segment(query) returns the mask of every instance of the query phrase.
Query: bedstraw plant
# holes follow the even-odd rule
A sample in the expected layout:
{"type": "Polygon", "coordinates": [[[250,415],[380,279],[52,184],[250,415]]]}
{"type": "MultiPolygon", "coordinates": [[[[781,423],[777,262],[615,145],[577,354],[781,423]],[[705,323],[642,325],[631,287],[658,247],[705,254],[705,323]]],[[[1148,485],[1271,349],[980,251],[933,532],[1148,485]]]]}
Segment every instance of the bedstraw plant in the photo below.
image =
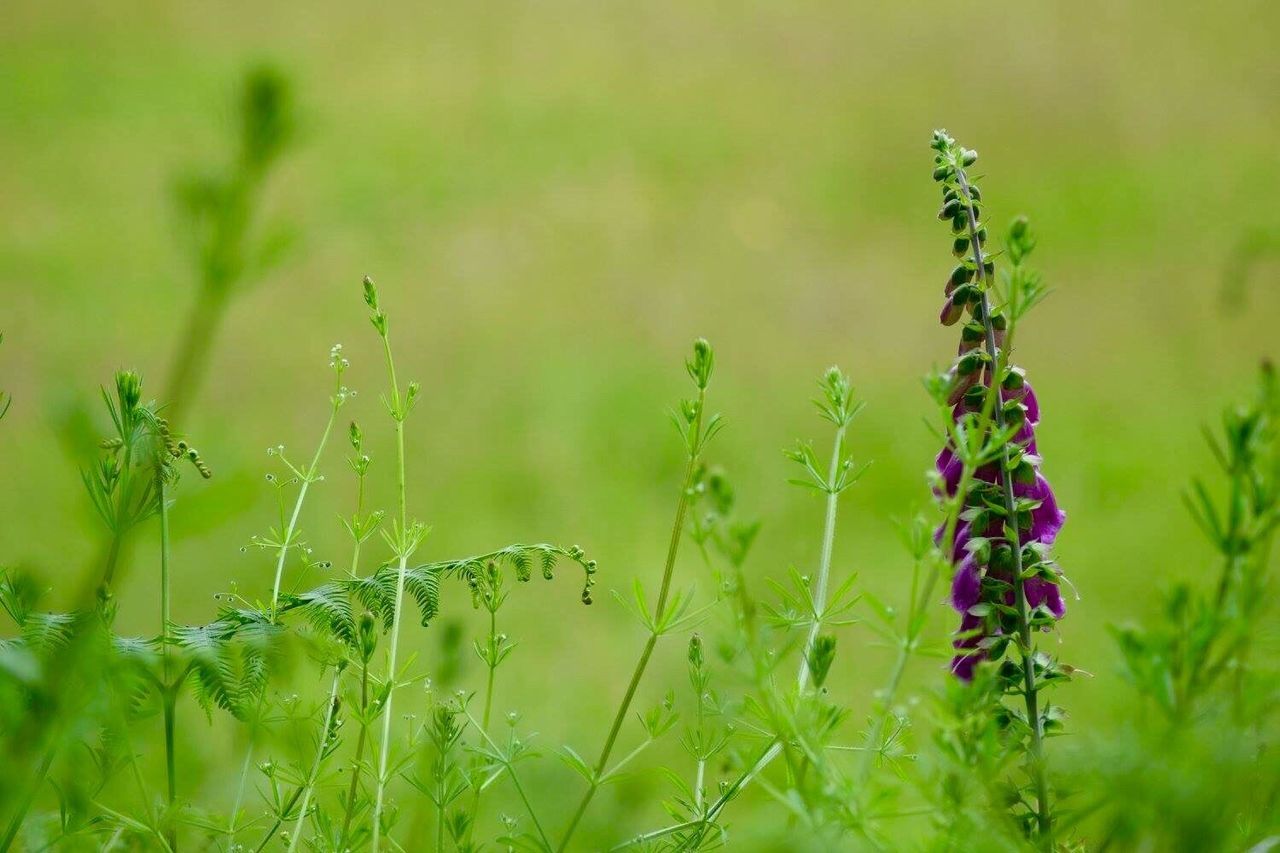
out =
{"type": "Polygon", "coordinates": [[[1048,291],[1029,261],[1037,241],[1026,219],[1014,218],[996,249],[974,153],[940,130],[933,135],[934,172],[956,262],[946,278],[940,320],[960,333],[955,360],[926,378],[941,448],[925,479],[937,512],[897,523],[904,550],[899,593],[884,599],[861,589],[848,535],[849,495],[870,469],[859,450],[861,401],[848,375],[835,366],[820,375],[815,403],[825,437],[784,451],[809,523],[795,566],[763,565],[754,546],[770,526],[748,516],[727,472],[712,459],[726,421],[709,405],[717,355],[701,338],[684,364],[691,391],[672,413],[682,465],[664,559],[630,577],[609,573],[615,600],[643,629],[633,666],[601,676],[618,699],[592,746],[544,747],[507,672],[536,666],[561,704],[589,686],[524,653],[509,606],[536,574],[551,582],[560,563],[582,571],[581,603],[592,604],[598,568],[579,546],[520,542],[453,559],[433,554],[425,522],[433,501],[408,482],[408,455],[432,436],[414,411],[432,384],[403,380],[404,336],[369,277],[360,286],[381,362],[368,373],[337,344],[328,352],[332,386],[304,454],[272,445],[264,481],[275,515],[243,548],[251,575],[218,595],[215,613],[178,613],[173,591],[198,567],[175,555],[173,521],[192,485],[213,472],[178,430],[223,310],[253,269],[252,207],[290,132],[287,90],[277,77],[260,77],[248,87],[241,155],[226,178],[189,186],[208,321],[176,364],[174,394],[152,401],[137,371],[120,371],[102,395],[110,427],[82,481],[107,541],[102,554],[52,609],[32,573],[0,568],[0,607],[9,627],[0,649],[0,852],[17,849],[570,851],[752,849],[740,826],[773,824],[787,849],[941,850],[1270,849],[1277,835],[1276,694],[1269,632],[1275,537],[1280,524],[1280,393],[1273,368],[1264,367],[1255,398],[1228,413],[1209,443],[1223,480],[1219,489],[1195,480],[1186,501],[1218,560],[1212,583],[1174,585],[1157,619],[1116,628],[1125,676],[1160,722],[1131,721],[1121,737],[1087,736],[1049,748],[1065,717],[1048,692],[1078,672],[1043,646],[1066,612],[1065,578],[1051,550],[1065,521],[1039,455],[1040,402],[1013,354],[1020,327],[1048,291]],[[153,577],[160,614],[147,637],[121,636],[115,622],[127,572],[153,577]],[[226,779],[178,748],[204,727],[235,733],[235,770],[226,779]],[[440,616],[470,603],[477,676],[451,658],[467,623],[430,646],[440,616]],[[336,553],[320,530],[315,497],[338,482],[345,495],[336,553]],[[884,679],[876,684],[867,648],[888,648],[884,679]],[[358,395],[347,383],[380,375],[383,393],[358,395]],[[156,546],[130,561],[122,548],[133,535],[156,546]],[[373,458],[372,431],[385,431],[392,450],[373,458]],[[949,607],[960,616],[955,632],[935,618],[949,607]],[[376,480],[388,482],[391,505],[378,507],[376,480]],[[446,661],[419,661],[429,647],[446,661]],[[359,410],[373,396],[383,411],[359,410]]]}

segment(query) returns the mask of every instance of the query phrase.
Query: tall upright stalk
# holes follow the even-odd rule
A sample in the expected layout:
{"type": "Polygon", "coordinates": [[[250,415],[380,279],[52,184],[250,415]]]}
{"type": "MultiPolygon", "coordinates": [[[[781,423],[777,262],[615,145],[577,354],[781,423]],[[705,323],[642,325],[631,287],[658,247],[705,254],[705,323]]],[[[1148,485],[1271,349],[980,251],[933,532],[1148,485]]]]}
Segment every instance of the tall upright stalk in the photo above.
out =
{"type": "Polygon", "coordinates": [[[362,659],[360,679],[360,714],[361,724],[357,739],[356,750],[352,763],[352,776],[348,789],[338,847],[343,850],[349,835],[359,788],[360,771],[367,740],[367,723],[365,719],[369,705],[369,662],[367,656],[362,659]]]}
{"type": "MultiPolygon", "coordinates": [[[[854,402],[852,388],[847,378],[834,366],[822,378],[823,399],[815,402],[822,417],[834,425],[835,430],[831,452],[824,476],[812,450],[805,444],[786,455],[805,469],[807,478],[794,482],[817,490],[826,495],[818,567],[810,592],[810,618],[795,681],[796,696],[804,696],[814,669],[817,640],[823,627],[830,619],[828,593],[840,495],[858,479],[865,467],[855,471],[845,452],[845,441],[848,428],[864,405],[854,402]]],[[[675,849],[681,850],[700,843],[728,803],[748,784],[768,767],[785,749],[780,731],[697,820],[682,828],[670,827],[643,835],[642,839],[654,839],[689,829],[697,830],[675,849]]]]}
{"type": "Polygon", "coordinates": [[[824,521],[818,570],[813,587],[813,617],[807,633],[797,675],[797,692],[803,694],[808,684],[810,673],[810,659],[823,622],[822,616],[826,606],[830,571],[835,535],[838,504],[841,491],[835,486],[843,457],[843,444],[848,421],[837,426],[828,468],[824,521]]]}
{"type": "Polygon", "coordinates": [[[387,781],[393,711],[392,703],[398,676],[398,653],[407,564],[426,531],[419,525],[409,526],[407,508],[404,422],[418,395],[419,385],[410,381],[405,395],[401,394],[390,344],[387,316],[379,308],[377,292],[371,279],[365,277],[364,282],[365,301],[372,311],[372,322],[382,341],[391,395],[386,401],[395,425],[397,469],[397,512],[395,530],[389,539],[396,552],[397,570],[393,620],[390,639],[385,697],[380,713],[384,714],[372,822],[372,850],[378,853],[381,843],[381,820],[387,781]]]}
{"type": "MultiPolygon", "coordinates": [[[[1052,817],[1043,752],[1044,729],[1039,710],[1030,613],[1023,574],[1022,550],[1008,441],[1002,441],[1000,451],[999,476],[1006,514],[1005,533],[1011,546],[1013,562],[1013,584],[1017,617],[1018,641],[1023,677],[1023,697],[1031,735],[1030,755],[1037,800],[1036,814],[1041,844],[1046,849],[1053,849],[1052,817]]],[[[1004,350],[998,346],[990,307],[984,258],[972,193],[964,169],[957,163],[955,170],[965,210],[974,260],[986,349],[991,361],[991,386],[995,400],[993,422],[998,434],[1004,434],[1005,422],[1001,386],[1012,338],[1006,340],[1004,350]]]]}
{"type": "MultiPolygon", "coordinates": [[[[282,511],[282,528],[279,539],[272,543],[276,551],[276,560],[269,613],[270,621],[275,624],[279,616],[279,600],[283,581],[284,567],[290,550],[295,546],[298,534],[298,523],[311,483],[318,479],[319,465],[335,425],[338,413],[350,394],[342,383],[342,376],[348,364],[342,355],[340,346],[335,346],[330,352],[330,364],[335,372],[335,389],[325,427],[308,466],[304,469],[297,469],[281,456],[283,462],[299,479],[299,489],[286,522],[282,511]]],[[[254,749],[254,741],[267,694],[263,690],[259,695],[242,766],[227,831],[227,845],[234,849],[238,818],[246,787],[254,749]]]]}
{"type": "MultiPolygon", "coordinates": [[[[345,849],[353,818],[368,735],[369,681],[369,665],[376,648],[376,627],[372,614],[366,612],[360,621],[359,634],[360,676],[358,722],[359,726],[355,751],[351,765],[351,778],[343,811],[343,819],[337,845],[338,849],[345,849]]],[[[368,456],[362,454],[362,431],[353,421],[350,428],[350,439],[355,455],[350,460],[357,477],[357,497],[355,510],[348,528],[353,538],[353,548],[349,573],[352,578],[357,578],[363,541],[375,531],[382,517],[380,512],[364,516],[365,479],[370,461],[368,456]]]]}
{"type": "Polygon", "coordinates": [[[162,697],[167,783],[167,804],[169,808],[167,838],[170,848],[177,850],[176,830],[172,826],[172,812],[176,805],[176,767],[175,744],[177,684],[171,681],[169,646],[171,630],[171,579],[169,518],[164,465],[156,464],[156,482],[161,544],[161,605],[163,676],[162,697]]]}
{"type": "Polygon", "coordinates": [[[687,457],[657,598],[648,627],[649,633],[594,766],[592,778],[557,847],[558,852],[565,850],[600,786],[610,757],[659,638],[666,629],[668,616],[667,608],[675,564],[684,530],[687,513],[700,459],[707,443],[719,428],[720,420],[715,417],[705,419],[706,393],[714,362],[713,352],[705,340],[699,339],[695,344],[693,359],[687,362],[687,369],[697,388],[697,398],[684,406],[682,427],[686,440],[687,457]]]}

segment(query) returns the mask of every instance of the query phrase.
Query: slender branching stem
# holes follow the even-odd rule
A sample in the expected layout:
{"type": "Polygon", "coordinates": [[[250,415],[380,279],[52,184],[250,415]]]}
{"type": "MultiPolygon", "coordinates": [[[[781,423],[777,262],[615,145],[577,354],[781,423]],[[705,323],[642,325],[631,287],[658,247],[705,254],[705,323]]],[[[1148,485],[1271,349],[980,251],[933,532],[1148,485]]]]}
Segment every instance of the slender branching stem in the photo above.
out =
{"type": "MultiPolygon", "coordinates": [[[[498,635],[496,617],[498,603],[496,599],[486,604],[489,611],[488,656],[486,660],[487,674],[483,710],[482,721],[482,731],[487,733],[490,725],[497,664],[496,656],[498,635]]],[[[476,786],[473,792],[470,819],[467,830],[467,839],[473,836],[476,823],[478,819],[482,790],[482,786],[476,786]]],[[[499,593],[495,590],[491,593],[495,596],[499,593]]]]}
{"type": "Polygon", "coordinates": [[[823,625],[836,527],[837,513],[840,491],[837,484],[837,477],[842,459],[845,433],[848,426],[847,422],[837,426],[828,471],[824,522],[818,571],[813,588],[813,614],[804,645],[797,675],[797,693],[804,694],[810,675],[809,660],[813,652],[815,643],[823,625]]]}
{"type": "MultiPolygon", "coordinates": [[[[311,484],[317,477],[320,462],[336,421],[338,412],[344,400],[339,372],[339,377],[324,430],[308,467],[301,473],[299,489],[287,522],[284,526],[278,548],[270,608],[270,618],[273,623],[277,621],[279,614],[279,598],[283,580],[283,572],[288,553],[295,543],[299,518],[311,484]]],[[[254,749],[254,742],[267,695],[263,690],[258,696],[257,707],[251,726],[249,739],[228,827],[228,846],[234,848],[238,816],[242,803],[254,749]]]]}
{"type": "MultiPolygon", "coordinates": [[[[846,409],[849,401],[845,400],[841,408],[832,410],[836,430],[824,488],[826,496],[823,530],[817,575],[814,581],[811,594],[812,614],[796,676],[796,693],[803,696],[811,675],[809,662],[818,636],[826,619],[828,590],[838,510],[839,497],[846,485],[841,479],[841,468],[848,464],[843,460],[846,431],[857,411],[846,409]]],[[[751,763],[696,820],[650,832],[628,842],[623,846],[650,841],[689,829],[697,830],[676,848],[681,850],[700,843],[708,830],[713,827],[723,809],[741,790],[768,767],[784,750],[782,735],[777,733],[756,760],[751,763]]],[[[744,619],[749,623],[753,604],[743,590],[739,590],[744,619]]],[[[701,812],[702,805],[700,795],[696,807],[701,812]]],[[[748,632],[753,634],[753,627],[748,623],[748,632]]],[[[699,780],[703,769],[699,766],[699,780]]]]}
{"type": "Polygon", "coordinates": [[[5,853],[11,848],[19,833],[26,816],[49,773],[57,752],[55,748],[49,747],[44,752],[33,779],[24,788],[19,800],[18,805],[7,826],[4,835],[0,840],[0,853],[5,853]]]}
{"type": "Polygon", "coordinates": [[[407,562],[413,550],[407,515],[405,448],[404,424],[409,403],[401,394],[396,376],[394,361],[384,317],[384,324],[380,329],[391,392],[391,405],[395,425],[397,464],[398,565],[393,618],[388,656],[388,670],[385,699],[380,712],[384,715],[377,777],[375,781],[375,797],[372,818],[372,850],[379,853],[381,838],[381,819],[388,773],[392,717],[392,702],[398,676],[397,665],[407,562]]]}
{"type": "Polygon", "coordinates": [[[702,430],[706,393],[705,388],[700,388],[691,433],[694,437],[689,447],[689,454],[678,500],[659,592],[653,615],[654,630],[650,631],[594,767],[593,779],[578,806],[556,849],[561,852],[565,850],[600,786],[604,771],[660,635],[656,627],[663,624],[674,569],[702,448],[702,430]]]}
{"type": "Polygon", "coordinates": [[[341,403],[341,395],[336,392],[333,403],[322,435],[308,468],[304,471],[291,514],[279,546],[272,590],[271,609],[271,618],[274,622],[278,615],[278,604],[283,578],[283,571],[288,553],[295,543],[298,520],[311,483],[316,479],[320,460],[333,429],[341,403]]]}
{"type": "Polygon", "coordinates": [[[484,730],[488,731],[490,725],[496,672],[497,667],[496,652],[497,635],[496,614],[496,602],[489,608],[490,624],[488,641],[491,649],[496,651],[487,662],[487,676],[482,721],[484,730]]]}
{"type": "Polygon", "coordinates": [[[356,749],[352,764],[352,776],[348,789],[342,827],[339,837],[338,849],[344,849],[348,838],[353,817],[358,793],[358,786],[366,743],[368,730],[367,715],[369,705],[368,686],[368,661],[363,659],[361,667],[360,688],[360,728],[357,738],[356,749]]]}
{"type": "MultiPolygon", "coordinates": [[[[943,567],[949,563],[965,495],[973,481],[978,465],[969,452],[962,455],[962,468],[957,487],[947,507],[941,536],[936,550],[928,554],[929,566],[923,586],[919,585],[920,563],[918,558],[913,568],[912,586],[905,632],[899,639],[897,654],[886,685],[879,698],[879,708],[869,731],[858,777],[865,781],[881,748],[881,742],[909,660],[919,648],[921,635],[926,624],[927,607],[931,601],[943,567]]],[[[993,415],[995,396],[993,391],[988,393],[976,424],[975,434],[985,436],[993,415]]],[[[950,423],[951,415],[949,408],[943,411],[944,422],[950,423]]],[[[959,446],[959,436],[952,433],[952,442],[959,446]]]]}
{"type": "Polygon", "coordinates": [[[314,762],[304,785],[298,816],[293,833],[289,841],[288,852],[292,853],[296,849],[303,832],[304,824],[313,791],[325,756],[334,714],[337,706],[337,699],[342,670],[340,666],[334,674],[332,687],[327,704],[314,762]]]}
{"type": "Polygon", "coordinates": [[[160,527],[161,553],[161,626],[163,673],[162,696],[167,785],[167,803],[170,813],[166,819],[170,823],[167,833],[170,848],[177,849],[176,831],[172,824],[176,798],[177,781],[175,748],[177,683],[171,683],[169,647],[171,623],[171,575],[169,518],[164,466],[157,461],[156,470],[156,496],[160,527]]]}
{"type": "Polygon", "coordinates": [[[496,756],[501,756],[502,769],[508,774],[541,840],[543,849],[550,850],[552,846],[551,842],[544,830],[522,784],[511,760],[473,716],[464,709],[464,713],[472,726],[476,728],[496,756]]]}
{"type": "Polygon", "coordinates": [[[262,853],[285,821],[302,796],[305,785],[299,785],[284,803],[272,824],[254,849],[254,853],[262,853]]]}

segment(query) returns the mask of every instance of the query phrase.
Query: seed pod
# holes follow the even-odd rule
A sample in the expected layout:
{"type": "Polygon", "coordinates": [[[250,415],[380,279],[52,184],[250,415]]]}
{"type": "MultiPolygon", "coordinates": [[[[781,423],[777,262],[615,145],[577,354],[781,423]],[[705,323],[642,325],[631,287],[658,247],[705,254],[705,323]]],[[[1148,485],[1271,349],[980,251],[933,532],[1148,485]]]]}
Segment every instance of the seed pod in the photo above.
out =
{"type": "Polygon", "coordinates": [[[970,245],[970,238],[966,236],[958,236],[953,243],[953,254],[957,257],[963,258],[968,252],[970,245]]]}
{"type": "Polygon", "coordinates": [[[958,197],[945,202],[937,217],[941,220],[954,219],[961,211],[961,202],[958,197]]]}
{"type": "Polygon", "coordinates": [[[938,166],[933,172],[933,180],[940,182],[946,180],[952,173],[951,167],[947,166],[938,166]]]}
{"type": "Polygon", "coordinates": [[[978,158],[978,153],[971,149],[963,149],[961,153],[961,161],[963,166],[967,167],[973,165],[978,158]]]}

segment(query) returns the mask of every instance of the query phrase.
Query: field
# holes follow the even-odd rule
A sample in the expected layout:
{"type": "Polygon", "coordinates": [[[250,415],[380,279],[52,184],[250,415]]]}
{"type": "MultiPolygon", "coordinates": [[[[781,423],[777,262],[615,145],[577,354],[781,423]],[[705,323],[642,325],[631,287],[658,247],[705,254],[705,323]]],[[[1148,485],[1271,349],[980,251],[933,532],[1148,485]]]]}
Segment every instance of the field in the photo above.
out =
{"type": "MultiPolygon", "coordinates": [[[[571,817],[585,783],[553,755],[562,743],[594,758],[646,636],[610,591],[657,590],[685,459],[666,412],[691,392],[682,364],[698,336],[716,348],[710,407],[726,419],[706,457],[733,481],[739,514],[763,522],[745,571],[749,587],[817,569],[824,524],[823,496],[787,484],[795,466],[780,451],[810,438],[824,463],[831,436],[809,403],[827,366],[840,365],[867,406],[847,432],[848,452],[872,467],[841,498],[831,570],[861,594],[824,687],[852,710],[838,739],[856,741],[895,657],[869,628],[872,598],[904,605],[912,567],[894,524],[917,514],[940,520],[925,477],[939,446],[937,410],[919,377],[951,363],[956,336],[935,321],[952,259],[937,213],[929,134],[941,125],[976,150],[993,232],[1026,213],[1040,238],[1034,258],[1052,292],[1019,329],[1017,355],[1040,397],[1039,454],[1069,519],[1054,550],[1072,585],[1066,619],[1040,643],[1084,671],[1052,695],[1070,716],[1051,748],[1061,769],[1147,713],[1125,678],[1110,626],[1156,620],[1162,591],[1183,580],[1210,589],[1219,561],[1182,504],[1194,476],[1218,485],[1201,429],[1252,392],[1259,360],[1276,355],[1280,174],[1280,67],[1273,58],[1280,8],[1256,3],[1064,3],[1010,5],[788,3],[294,4],[13,3],[0,8],[0,387],[14,402],[0,425],[0,565],[38,578],[51,607],[66,607],[100,555],[103,532],[79,481],[85,442],[110,426],[97,394],[121,367],[140,371],[149,398],[160,393],[184,338],[198,284],[171,189],[178,178],[230,160],[244,70],[266,61],[286,74],[296,101],[297,131],[264,186],[257,229],[290,236],[278,262],[237,291],[179,424],[215,474],[207,483],[186,470],[172,515],[173,622],[205,624],[232,586],[251,598],[269,590],[275,559],[250,543],[277,521],[269,448],[283,443],[295,463],[310,456],[328,415],[330,346],[341,341],[353,390],[301,516],[316,559],[345,562],[354,483],[344,458],[346,421],[359,420],[371,459],[368,504],[395,514],[394,431],[379,398],[387,382],[360,281],[372,275],[391,320],[398,374],[422,387],[405,432],[408,513],[432,528],[416,556],[431,562],[526,541],[578,545],[599,565],[593,607],[581,606],[577,571],[516,590],[502,614],[515,648],[494,696],[495,716],[516,709],[544,755],[521,769],[554,835],[571,817]]],[[[226,814],[246,747],[244,726],[183,696],[176,747],[183,801],[226,814]]],[[[570,849],[600,850],[671,821],[660,806],[671,785],[654,767],[688,762],[671,734],[630,775],[600,790],[570,849]]],[[[489,622],[461,584],[447,583],[434,625],[405,633],[402,651],[439,691],[483,689],[486,668],[469,647],[489,622]]],[[[836,842],[752,786],[729,808],[729,850],[829,849],[836,842]]],[[[125,635],[155,635],[158,529],[148,523],[125,553],[114,630],[125,635]]],[[[912,701],[913,747],[927,764],[946,658],[921,656],[908,667],[901,702],[912,701]]],[[[634,703],[642,711],[687,685],[686,631],[661,640],[634,703]]],[[[434,809],[415,810],[403,784],[398,842],[411,851],[434,843],[434,809]]],[[[137,723],[141,772],[160,797],[165,771],[159,723],[137,723]]],[[[676,564],[676,588],[712,594],[712,580],[687,540],[676,564]]],[[[890,849],[930,846],[931,820],[914,811],[891,829],[890,849]]],[[[327,692],[330,677],[297,663],[288,683],[313,704],[327,692]]],[[[924,638],[943,649],[955,622],[940,590],[924,638]]],[[[1274,628],[1260,621],[1255,665],[1280,664],[1274,628]]],[[[1062,842],[1093,847],[1098,827],[1085,822],[1062,842]]],[[[487,819],[521,806],[505,787],[487,819]]],[[[423,715],[423,683],[415,682],[404,707],[423,715]]],[[[58,798],[45,787],[32,809],[49,814],[58,798]]],[[[202,833],[186,828],[184,849],[201,849],[202,833]]],[[[855,833],[840,838],[839,849],[870,846],[855,833]]],[[[1248,830],[1213,849],[1244,849],[1248,830]]],[[[620,756],[640,739],[628,728],[620,756]]]]}

